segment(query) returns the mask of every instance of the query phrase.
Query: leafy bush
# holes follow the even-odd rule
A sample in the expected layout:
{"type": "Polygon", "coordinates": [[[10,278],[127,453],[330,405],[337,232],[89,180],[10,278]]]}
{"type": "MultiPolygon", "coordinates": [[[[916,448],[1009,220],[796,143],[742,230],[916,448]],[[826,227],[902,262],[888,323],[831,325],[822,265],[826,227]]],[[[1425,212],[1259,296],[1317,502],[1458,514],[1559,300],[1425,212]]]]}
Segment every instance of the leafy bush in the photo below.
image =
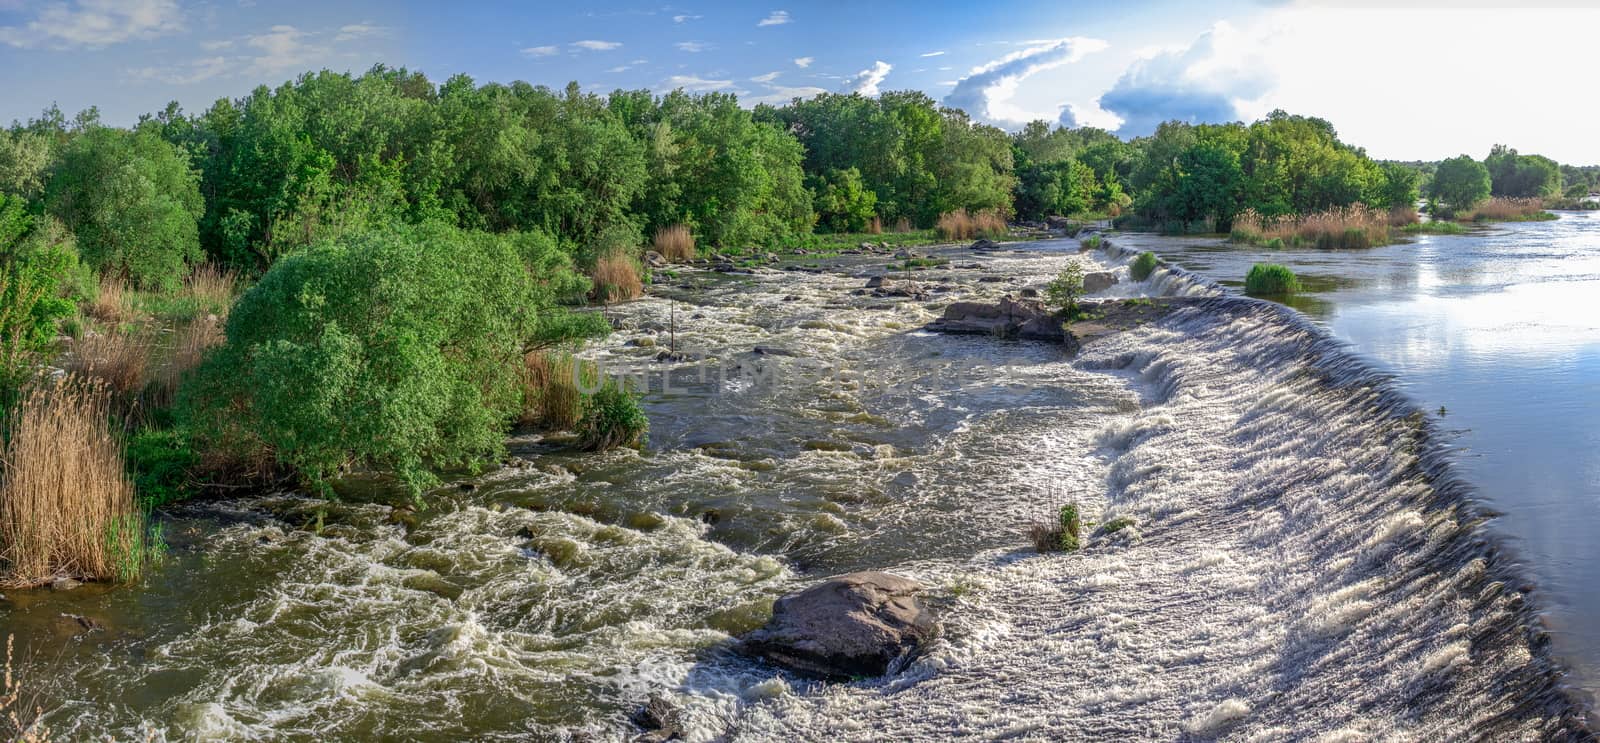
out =
{"type": "Polygon", "coordinates": [[[388,470],[416,493],[437,481],[432,468],[474,469],[503,452],[503,435],[522,405],[519,378],[523,355],[536,347],[607,332],[599,315],[572,316],[554,306],[556,298],[581,285],[563,258],[518,253],[534,244],[429,223],[337,237],[281,260],[237,302],[227,322],[225,343],[211,353],[180,392],[178,421],[193,433],[196,451],[217,461],[272,461],[297,473],[304,483],[326,491],[330,479],[355,468],[388,470]],[[543,267],[536,274],[524,265],[543,267]]]}
{"type": "Polygon", "coordinates": [[[21,200],[0,195],[0,389],[8,402],[16,389],[30,376],[53,342],[59,323],[75,313],[74,279],[80,264],[69,240],[50,230],[35,230],[34,219],[24,212],[21,200]]]}
{"type": "Polygon", "coordinates": [[[1293,294],[1299,291],[1300,286],[1296,276],[1288,267],[1277,264],[1255,264],[1246,276],[1246,293],[1258,296],[1280,296],[1293,294]]]}
{"type": "Polygon", "coordinates": [[[170,429],[144,429],[133,435],[128,441],[126,454],[128,470],[140,502],[147,510],[187,498],[193,493],[195,485],[192,473],[200,462],[183,433],[170,429]]]}
{"type": "Polygon", "coordinates": [[[1068,262],[1060,274],[1045,287],[1046,302],[1071,320],[1078,312],[1077,300],[1082,296],[1084,289],[1084,273],[1081,265],[1077,260],[1068,262]]]}
{"type": "Polygon", "coordinates": [[[639,404],[638,399],[622,382],[608,378],[602,382],[601,387],[586,399],[584,405],[584,415],[579,427],[580,439],[579,448],[589,451],[604,451],[621,446],[635,447],[641,444],[648,429],[648,419],[639,404]]]}
{"type": "Polygon", "coordinates": [[[1148,279],[1158,264],[1158,258],[1153,252],[1145,251],[1138,256],[1130,267],[1130,277],[1137,281],[1143,281],[1148,279]]]}

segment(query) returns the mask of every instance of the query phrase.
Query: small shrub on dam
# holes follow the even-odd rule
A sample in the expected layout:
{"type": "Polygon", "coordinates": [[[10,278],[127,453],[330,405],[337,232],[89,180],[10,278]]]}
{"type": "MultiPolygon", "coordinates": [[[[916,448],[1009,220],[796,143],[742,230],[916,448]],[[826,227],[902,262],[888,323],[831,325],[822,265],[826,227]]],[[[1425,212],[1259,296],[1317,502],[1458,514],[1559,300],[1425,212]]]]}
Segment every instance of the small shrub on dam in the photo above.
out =
{"type": "Polygon", "coordinates": [[[1061,506],[1054,523],[1035,523],[1029,529],[1029,536],[1037,552],[1074,551],[1079,549],[1082,525],[1078,504],[1074,503],[1061,506]]]}
{"type": "Polygon", "coordinates": [[[1255,264],[1247,275],[1245,283],[1246,293],[1255,296],[1281,296],[1293,294],[1299,291],[1300,286],[1297,278],[1290,268],[1277,264],[1255,264]]]}
{"type": "Polygon", "coordinates": [[[1084,273],[1082,265],[1073,259],[1046,287],[1045,294],[1047,303],[1059,311],[1068,321],[1075,319],[1079,312],[1078,299],[1082,296],[1084,289],[1084,273]]]}
{"type": "Polygon", "coordinates": [[[1081,247],[1091,250],[1097,250],[1101,248],[1104,243],[1103,237],[1097,234],[1081,241],[1081,247]]]}
{"type": "Polygon", "coordinates": [[[1158,265],[1158,258],[1153,252],[1145,251],[1138,256],[1130,267],[1130,277],[1136,281],[1144,281],[1148,279],[1158,265]]]}

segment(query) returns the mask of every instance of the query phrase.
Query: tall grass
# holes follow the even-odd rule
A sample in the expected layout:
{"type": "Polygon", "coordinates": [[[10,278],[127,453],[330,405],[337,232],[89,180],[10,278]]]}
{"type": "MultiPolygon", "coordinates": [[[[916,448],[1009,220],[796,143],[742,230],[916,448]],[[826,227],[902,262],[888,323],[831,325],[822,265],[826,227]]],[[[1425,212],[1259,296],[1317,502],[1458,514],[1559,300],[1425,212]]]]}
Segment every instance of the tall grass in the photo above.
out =
{"type": "Polygon", "coordinates": [[[891,232],[898,234],[903,234],[916,231],[911,222],[907,217],[899,217],[891,228],[891,232]]]}
{"type": "Polygon", "coordinates": [[[595,300],[603,304],[607,304],[635,299],[642,295],[643,287],[637,266],[633,259],[621,252],[613,251],[598,257],[591,276],[595,300]]]}
{"type": "Polygon", "coordinates": [[[1534,221],[1546,219],[1556,219],[1555,215],[1546,212],[1543,200],[1536,198],[1522,198],[1494,197],[1457,216],[1462,221],[1534,221]]]}
{"type": "Polygon", "coordinates": [[[0,480],[0,587],[33,587],[63,576],[88,580],[133,579],[138,576],[147,552],[145,515],[136,507],[134,487],[125,470],[123,438],[110,424],[111,391],[102,381],[69,376],[35,385],[9,413],[3,457],[4,475],[0,480]]]}
{"type": "Polygon", "coordinates": [[[234,299],[237,283],[237,274],[230,270],[225,270],[213,264],[206,263],[196,267],[192,273],[185,279],[183,291],[186,295],[194,300],[201,314],[208,313],[225,316],[234,299]]]}
{"type": "Polygon", "coordinates": [[[696,258],[696,247],[694,238],[688,227],[682,224],[675,224],[658,229],[653,240],[653,248],[665,258],[673,262],[685,262],[696,258]]]}
{"type": "Polygon", "coordinates": [[[1391,212],[1373,209],[1360,203],[1302,215],[1264,216],[1250,208],[1235,217],[1230,238],[1234,241],[1278,247],[1313,247],[1321,249],[1357,249],[1389,244],[1391,212]]]}
{"type": "Polygon", "coordinates": [[[868,234],[878,235],[884,232],[883,222],[881,217],[875,215],[869,220],[864,231],[868,234]]]}
{"type": "Polygon", "coordinates": [[[963,208],[940,215],[935,227],[937,233],[942,240],[969,240],[981,237],[992,238],[1002,236],[1006,233],[1007,228],[1005,220],[996,210],[990,209],[970,213],[963,208]]]}
{"type": "Polygon", "coordinates": [[[150,344],[135,331],[109,330],[101,333],[89,334],[78,340],[65,364],[66,369],[81,377],[100,381],[114,395],[124,411],[129,410],[142,392],[146,383],[151,355],[150,344]]]}
{"type": "Polygon", "coordinates": [[[592,381],[593,369],[570,354],[545,351],[534,351],[525,356],[521,376],[523,406],[520,421],[523,425],[535,426],[550,430],[573,430],[583,417],[583,399],[580,383],[592,381]]]}
{"type": "Polygon", "coordinates": [[[130,293],[120,278],[106,277],[101,280],[94,300],[87,305],[87,315],[106,324],[116,324],[132,318],[136,313],[131,305],[130,293]]]}
{"type": "Polygon", "coordinates": [[[176,398],[177,390],[185,375],[197,368],[209,350],[225,342],[222,320],[211,316],[199,316],[176,332],[173,346],[165,361],[155,372],[154,389],[150,391],[152,405],[164,407],[172,405],[176,398]]]}

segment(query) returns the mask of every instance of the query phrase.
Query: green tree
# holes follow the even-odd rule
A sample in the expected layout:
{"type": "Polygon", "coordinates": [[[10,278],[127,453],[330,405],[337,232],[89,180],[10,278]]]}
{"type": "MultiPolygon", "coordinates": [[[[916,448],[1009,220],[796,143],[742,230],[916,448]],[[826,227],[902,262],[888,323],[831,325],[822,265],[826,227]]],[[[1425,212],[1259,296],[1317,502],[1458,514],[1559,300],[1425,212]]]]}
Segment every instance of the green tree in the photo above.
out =
{"type": "Polygon", "coordinates": [[[1457,212],[1469,210],[1491,195],[1491,177],[1487,168],[1466,154],[1439,162],[1429,188],[1430,197],[1442,203],[1441,217],[1457,212]]]}
{"type": "Polygon", "coordinates": [[[183,153],[154,134],[96,127],[76,137],[65,148],[49,182],[45,199],[48,210],[74,232],[84,259],[100,273],[127,279],[142,288],[174,289],[191,264],[201,259],[197,223],[204,210],[195,175],[183,153]]]}
{"type": "Polygon", "coordinates": [[[877,200],[876,193],[866,188],[859,171],[854,167],[843,170],[832,170],[816,183],[816,208],[820,226],[832,232],[839,233],[862,232],[875,215],[877,200]]]}
{"type": "Polygon", "coordinates": [[[73,314],[78,297],[74,280],[79,271],[79,262],[70,238],[46,222],[41,226],[36,218],[26,213],[22,198],[0,195],[0,402],[11,402],[18,387],[35,372],[35,367],[47,355],[57,333],[60,321],[73,314]]]}
{"type": "Polygon", "coordinates": [[[1419,194],[1420,172],[1401,163],[1387,162],[1381,165],[1383,176],[1379,187],[1370,200],[1373,206],[1388,208],[1415,207],[1419,194]]]}
{"type": "Polygon", "coordinates": [[[435,482],[434,468],[475,468],[503,452],[503,436],[522,399],[516,383],[523,354],[535,347],[606,331],[596,314],[576,319],[554,306],[555,299],[582,287],[558,252],[552,256],[548,241],[513,239],[428,223],[336,237],[280,260],[238,301],[228,320],[225,343],[207,359],[180,395],[180,419],[193,434],[199,451],[215,451],[256,462],[265,456],[298,473],[305,483],[325,490],[330,479],[353,469],[369,468],[392,472],[415,493],[435,482]]]}
{"type": "Polygon", "coordinates": [[[1491,191],[1494,196],[1518,198],[1548,198],[1560,196],[1562,192],[1562,172],[1560,166],[1554,161],[1540,155],[1520,155],[1515,149],[1496,144],[1483,163],[1491,177],[1491,191]]]}

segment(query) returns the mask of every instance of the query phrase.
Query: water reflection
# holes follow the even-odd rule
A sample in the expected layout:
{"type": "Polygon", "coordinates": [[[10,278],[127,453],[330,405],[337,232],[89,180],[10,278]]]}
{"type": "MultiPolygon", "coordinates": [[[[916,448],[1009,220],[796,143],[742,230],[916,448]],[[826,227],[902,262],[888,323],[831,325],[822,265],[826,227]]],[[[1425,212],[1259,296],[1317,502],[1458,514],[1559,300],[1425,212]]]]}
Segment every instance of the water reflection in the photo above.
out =
{"type": "Polygon", "coordinates": [[[1592,694],[1600,690],[1600,596],[1592,570],[1600,553],[1600,441],[1600,215],[1564,212],[1559,221],[1492,226],[1461,236],[1424,236],[1411,243],[1361,251],[1269,250],[1228,245],[1218,240],[1126,235],[1118,243],[1154,251],[1226,286],[1237,287],[1254,262],[1283,263],[1300,275],[1306,291],[1288,303],[1324,323],[1378,365],[1394,373],[1425,410],[1444,411],[1443,428],[1457,432],[1462,472],[1504,516],[1495,524],[1529,564],[1539,582],[1559,652],[1573,664],[1577,681],[1592,694]]]}

